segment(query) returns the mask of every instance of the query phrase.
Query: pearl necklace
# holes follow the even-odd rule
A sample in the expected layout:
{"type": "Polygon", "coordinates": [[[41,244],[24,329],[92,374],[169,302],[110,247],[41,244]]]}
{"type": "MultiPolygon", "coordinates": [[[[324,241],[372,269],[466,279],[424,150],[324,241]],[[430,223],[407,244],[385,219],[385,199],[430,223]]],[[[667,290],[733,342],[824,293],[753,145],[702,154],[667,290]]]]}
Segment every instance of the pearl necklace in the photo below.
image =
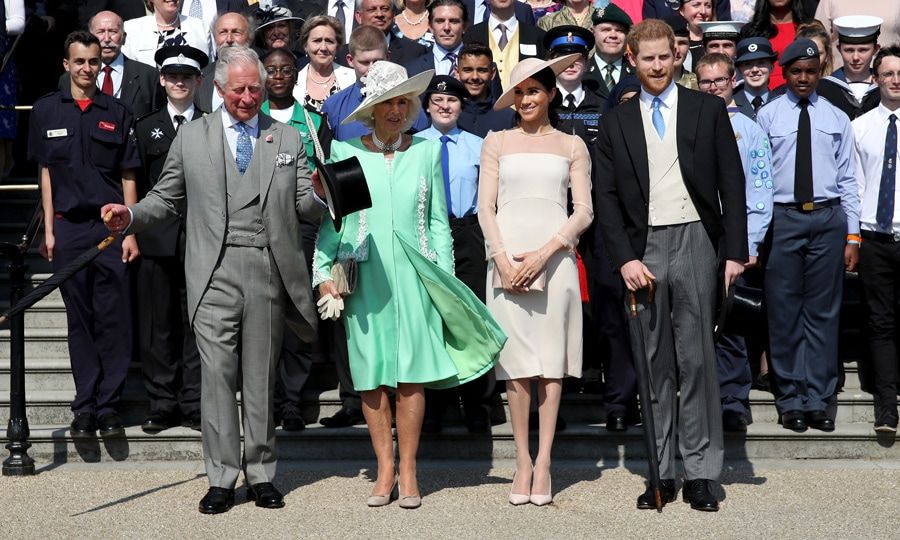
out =
{"type": "Polygon", "coordinates": [[[397,138],[394,142],[384,142],[379,139],[376,134],[374,129],[371,134],[372,142],[381,152],[385,153],[389,153],[393,152],[399,148],[402,142],[402,134],[399,134],[397,138]]]}
{"type": "Polygon", "coordinates": [[[315,79],[313,75],[313,71],[311,68],[308,72],[308,78],[314,83],[319,85],[324,88],[333,80],[335,76],[334,72],[325,79],[321,81],[315,79]]]}
{"type": "Polygon", "coordinates": [[[416,26],[420,24],[427,18],[428,14],[427,10],[423,13],[419,19],[415,22],[410,21],[406,14],[405,8],[400,15],[408,25],[412,26],[416,26]]]}

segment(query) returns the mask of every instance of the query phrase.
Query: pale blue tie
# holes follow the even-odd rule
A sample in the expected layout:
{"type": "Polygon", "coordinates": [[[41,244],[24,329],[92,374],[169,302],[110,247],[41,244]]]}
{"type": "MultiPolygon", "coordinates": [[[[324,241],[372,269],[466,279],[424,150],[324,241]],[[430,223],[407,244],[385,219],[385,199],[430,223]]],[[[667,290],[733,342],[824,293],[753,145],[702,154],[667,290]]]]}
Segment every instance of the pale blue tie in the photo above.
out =
{"type": "Polygon", "coordinates": [[[236,146],[236,164],[239,172],[243,175],[247,169],[252,158],[252,145],[249,134],[249,127],[245,124],[241,122],[235,125],[239,133],[236,146]]]}
{"type": "Polygon", "coordinates": [[[660,108],[662,103],[659,97],[655,97],[652,102],[652,123],[661,141],[664,137],[666,128],[660,108]]]}

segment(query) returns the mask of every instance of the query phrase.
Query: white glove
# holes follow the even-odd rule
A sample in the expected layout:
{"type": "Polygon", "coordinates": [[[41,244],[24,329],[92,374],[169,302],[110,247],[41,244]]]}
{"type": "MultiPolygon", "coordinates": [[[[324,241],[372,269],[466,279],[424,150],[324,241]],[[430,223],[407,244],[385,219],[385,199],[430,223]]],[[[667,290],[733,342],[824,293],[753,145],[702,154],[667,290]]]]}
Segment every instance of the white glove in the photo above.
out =
{"type": "Polygon", "coordinates": [[[323,320],[330,319],[334,321],[338,320],[344,308],[344,302],[342,298],[336,298],[329,294],[322,296],[317,303],[319,316],[323,320]]]}

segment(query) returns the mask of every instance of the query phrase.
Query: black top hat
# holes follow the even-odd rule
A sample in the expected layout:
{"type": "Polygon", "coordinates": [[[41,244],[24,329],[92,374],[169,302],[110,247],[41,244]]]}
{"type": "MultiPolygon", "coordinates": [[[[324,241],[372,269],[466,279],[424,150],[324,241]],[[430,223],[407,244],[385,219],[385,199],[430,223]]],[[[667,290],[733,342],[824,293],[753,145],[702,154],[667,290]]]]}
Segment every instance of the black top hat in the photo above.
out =
{"type": "Polygon", "coordinates": [[[722,335],[757,336],[764,333],[766,320],[763,289],[735,283],[729,289],[720,306],[718,322],[714,336],[718,340],[722,335]]]}
{"type": "Polygon", "coordinates": [[[326,202],[336,231],[340,231],[343,217],[372,206],[371,196],[367,184],[363,169],[358,159],[354,156],[344,160],[328,164],[324,163],[316,157],[313,158],[326,195],[326,202]]]}

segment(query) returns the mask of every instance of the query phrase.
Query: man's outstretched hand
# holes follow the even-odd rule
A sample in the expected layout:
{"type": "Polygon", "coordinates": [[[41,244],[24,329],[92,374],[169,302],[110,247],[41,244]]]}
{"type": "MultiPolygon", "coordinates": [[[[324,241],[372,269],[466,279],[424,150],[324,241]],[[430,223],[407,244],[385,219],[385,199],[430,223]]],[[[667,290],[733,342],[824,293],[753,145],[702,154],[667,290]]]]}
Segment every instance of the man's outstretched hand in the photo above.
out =
{"type": "Polygon", "coordinates": [[[131,224],[131,214],[125,205],[117,204],[107,204],[102,207],[101,212],[101,217],[107,227],[111,232],[118,233],[126,229],[131,224]]]}

